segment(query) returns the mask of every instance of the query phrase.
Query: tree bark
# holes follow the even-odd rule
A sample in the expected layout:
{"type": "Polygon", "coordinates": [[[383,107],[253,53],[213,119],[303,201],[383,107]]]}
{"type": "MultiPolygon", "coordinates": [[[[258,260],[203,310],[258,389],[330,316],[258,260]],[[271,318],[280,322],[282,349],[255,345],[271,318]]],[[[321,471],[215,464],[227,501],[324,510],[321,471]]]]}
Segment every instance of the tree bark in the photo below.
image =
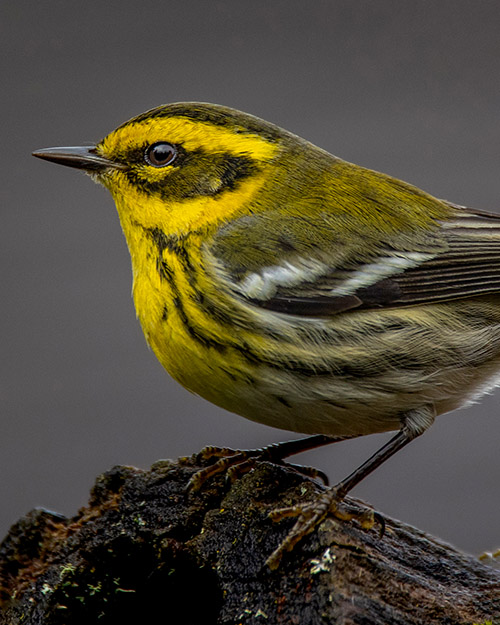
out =
{"type": "Polygon", "coordinates": [[[160,461],[148,471],[119,466],[99,477],[91,493],[89,504],[71,519],[43,510],[34,510],[12,527],[0,548],[1,625],[27,625],[172,623],[186,625],[273,624],[440,625],[500,623],[500,572],[407,525],[385,517],[385,533],[380,537],[380,526],[365,531],[354,521],[325,520],[317,530],[301,541],[274,572],[264,565],[266,559],[284,538],[295,520],[271,521],[267,514],[273,509],[309,499],[322,487],[287,467],[264,462],[229,486],[222,477],[211,478],[198,493],[186,493],[187,480],[201,466],[196,457],[174,461],[160,461]]]}

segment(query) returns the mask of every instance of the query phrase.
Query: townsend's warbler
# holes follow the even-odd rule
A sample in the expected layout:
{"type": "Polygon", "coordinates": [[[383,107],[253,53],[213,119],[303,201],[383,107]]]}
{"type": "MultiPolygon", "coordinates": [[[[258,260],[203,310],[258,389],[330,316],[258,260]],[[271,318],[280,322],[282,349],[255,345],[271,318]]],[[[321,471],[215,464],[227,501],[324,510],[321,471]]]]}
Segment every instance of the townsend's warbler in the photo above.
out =
{"type": "MultiPolygon", "coordinates": [[[[297,525],[268,562],[275,566],[282,552],[315,527],[362,478],[432,424],[435,416],[473,401],[500,381],[500,217],[437,199],[404,182],[343,161],[292,134],[258,118],[221,106],[197,103],[179,103],[156,108],[126,122],[95,146],[45,149],[34,153],[41,158],[84,170],[112,192],[132,258],[134,302],[146,339],[167,371],[186,388],[235,413],[275,427],[315,435],[268,449],[266,457],[283,458],[300,450],[351,437],[393,430],[399,431],[378,453],[312,504],[279,512],[276,516],[298,514],[297,525]]],[[[203,478],[235,462],[244,462],[254,454],[242,452],[217,463],[203,478]]]]}

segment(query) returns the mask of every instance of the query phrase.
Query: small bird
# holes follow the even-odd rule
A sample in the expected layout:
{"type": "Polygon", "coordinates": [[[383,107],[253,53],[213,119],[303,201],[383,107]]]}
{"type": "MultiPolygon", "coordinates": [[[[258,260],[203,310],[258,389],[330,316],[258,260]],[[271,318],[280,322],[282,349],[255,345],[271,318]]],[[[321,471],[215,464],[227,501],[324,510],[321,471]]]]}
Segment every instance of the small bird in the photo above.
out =
{"type": "Polygon", "coordinates": [[[295,526],[267,562],[276,568],[282,555],[332,512],[338,511],[344,496],[367,475],[429,427],[435,416],[471,403],[500,383],[500,216],[442,201],[407,183],[342,160],[287,131],[251,115],[222,106],[204,103],[177,103],[157,107],[124,123],[94,146],[38,149],[36,157],[83,170],[109,189],[115,201],[132,260],[134,302],[147,342],[170,375],[191,391],[228,410],[255,421],[311,436],[255,450],[243,451],[208,449],[222,458],[192,479],[193,488],[215,473],[236,464],[250,466],[254,458],[281,460],[297,452],[345,439],[380,432],[397,431],[391,440],[346,478],[309,503],[276,511],[272,517],[297,516],[295,526]]]}

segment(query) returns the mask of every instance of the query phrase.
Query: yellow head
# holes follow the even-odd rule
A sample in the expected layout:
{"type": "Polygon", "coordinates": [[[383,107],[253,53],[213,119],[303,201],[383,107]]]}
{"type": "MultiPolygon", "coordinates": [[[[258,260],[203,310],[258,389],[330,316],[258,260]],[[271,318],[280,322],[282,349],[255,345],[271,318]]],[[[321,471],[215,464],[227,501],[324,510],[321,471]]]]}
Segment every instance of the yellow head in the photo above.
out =
{"type": "Polygon", "coordinates": [[[158,228],[168,236],[181,238],[190,233],[204,231],[217,226],[234,215],[235,211],[250,200],[268,177],[268,169],[264,166],[278,154],[283,132],[270,124],[222,106],[189,103],[162,106],[135,117],[112,132],[95,147],[96,155],[117,166],[106,167],[97,172],[96,178],[109,189],[115,200],[126,236],[132,223],[148,229],[158,228]]]}

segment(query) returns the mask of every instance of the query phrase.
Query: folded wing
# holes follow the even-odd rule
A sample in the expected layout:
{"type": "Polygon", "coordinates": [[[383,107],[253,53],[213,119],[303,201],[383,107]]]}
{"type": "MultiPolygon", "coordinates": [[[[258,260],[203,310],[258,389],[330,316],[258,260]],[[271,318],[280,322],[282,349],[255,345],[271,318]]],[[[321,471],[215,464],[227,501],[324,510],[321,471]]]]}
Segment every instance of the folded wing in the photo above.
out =
{"type": "Polygon", "coordinates": [[[240,284],[239,291],[247,299],[264,308],[285,313],[309,316],[322,316],[336,314],[352,309],[369,309],[406,306],[459,299],[500,292],[500,215],[450,205],[454,210],[452,219],[441,222],[439,232],[440,246],[425,253],[421,247],[416,251],[387,248],[379,257],[355,266],[333,267],[304,258],[297,258],[295,262],[288,261],[284,266],[269,267],[258,275],[250,275],[240,284]]]}

